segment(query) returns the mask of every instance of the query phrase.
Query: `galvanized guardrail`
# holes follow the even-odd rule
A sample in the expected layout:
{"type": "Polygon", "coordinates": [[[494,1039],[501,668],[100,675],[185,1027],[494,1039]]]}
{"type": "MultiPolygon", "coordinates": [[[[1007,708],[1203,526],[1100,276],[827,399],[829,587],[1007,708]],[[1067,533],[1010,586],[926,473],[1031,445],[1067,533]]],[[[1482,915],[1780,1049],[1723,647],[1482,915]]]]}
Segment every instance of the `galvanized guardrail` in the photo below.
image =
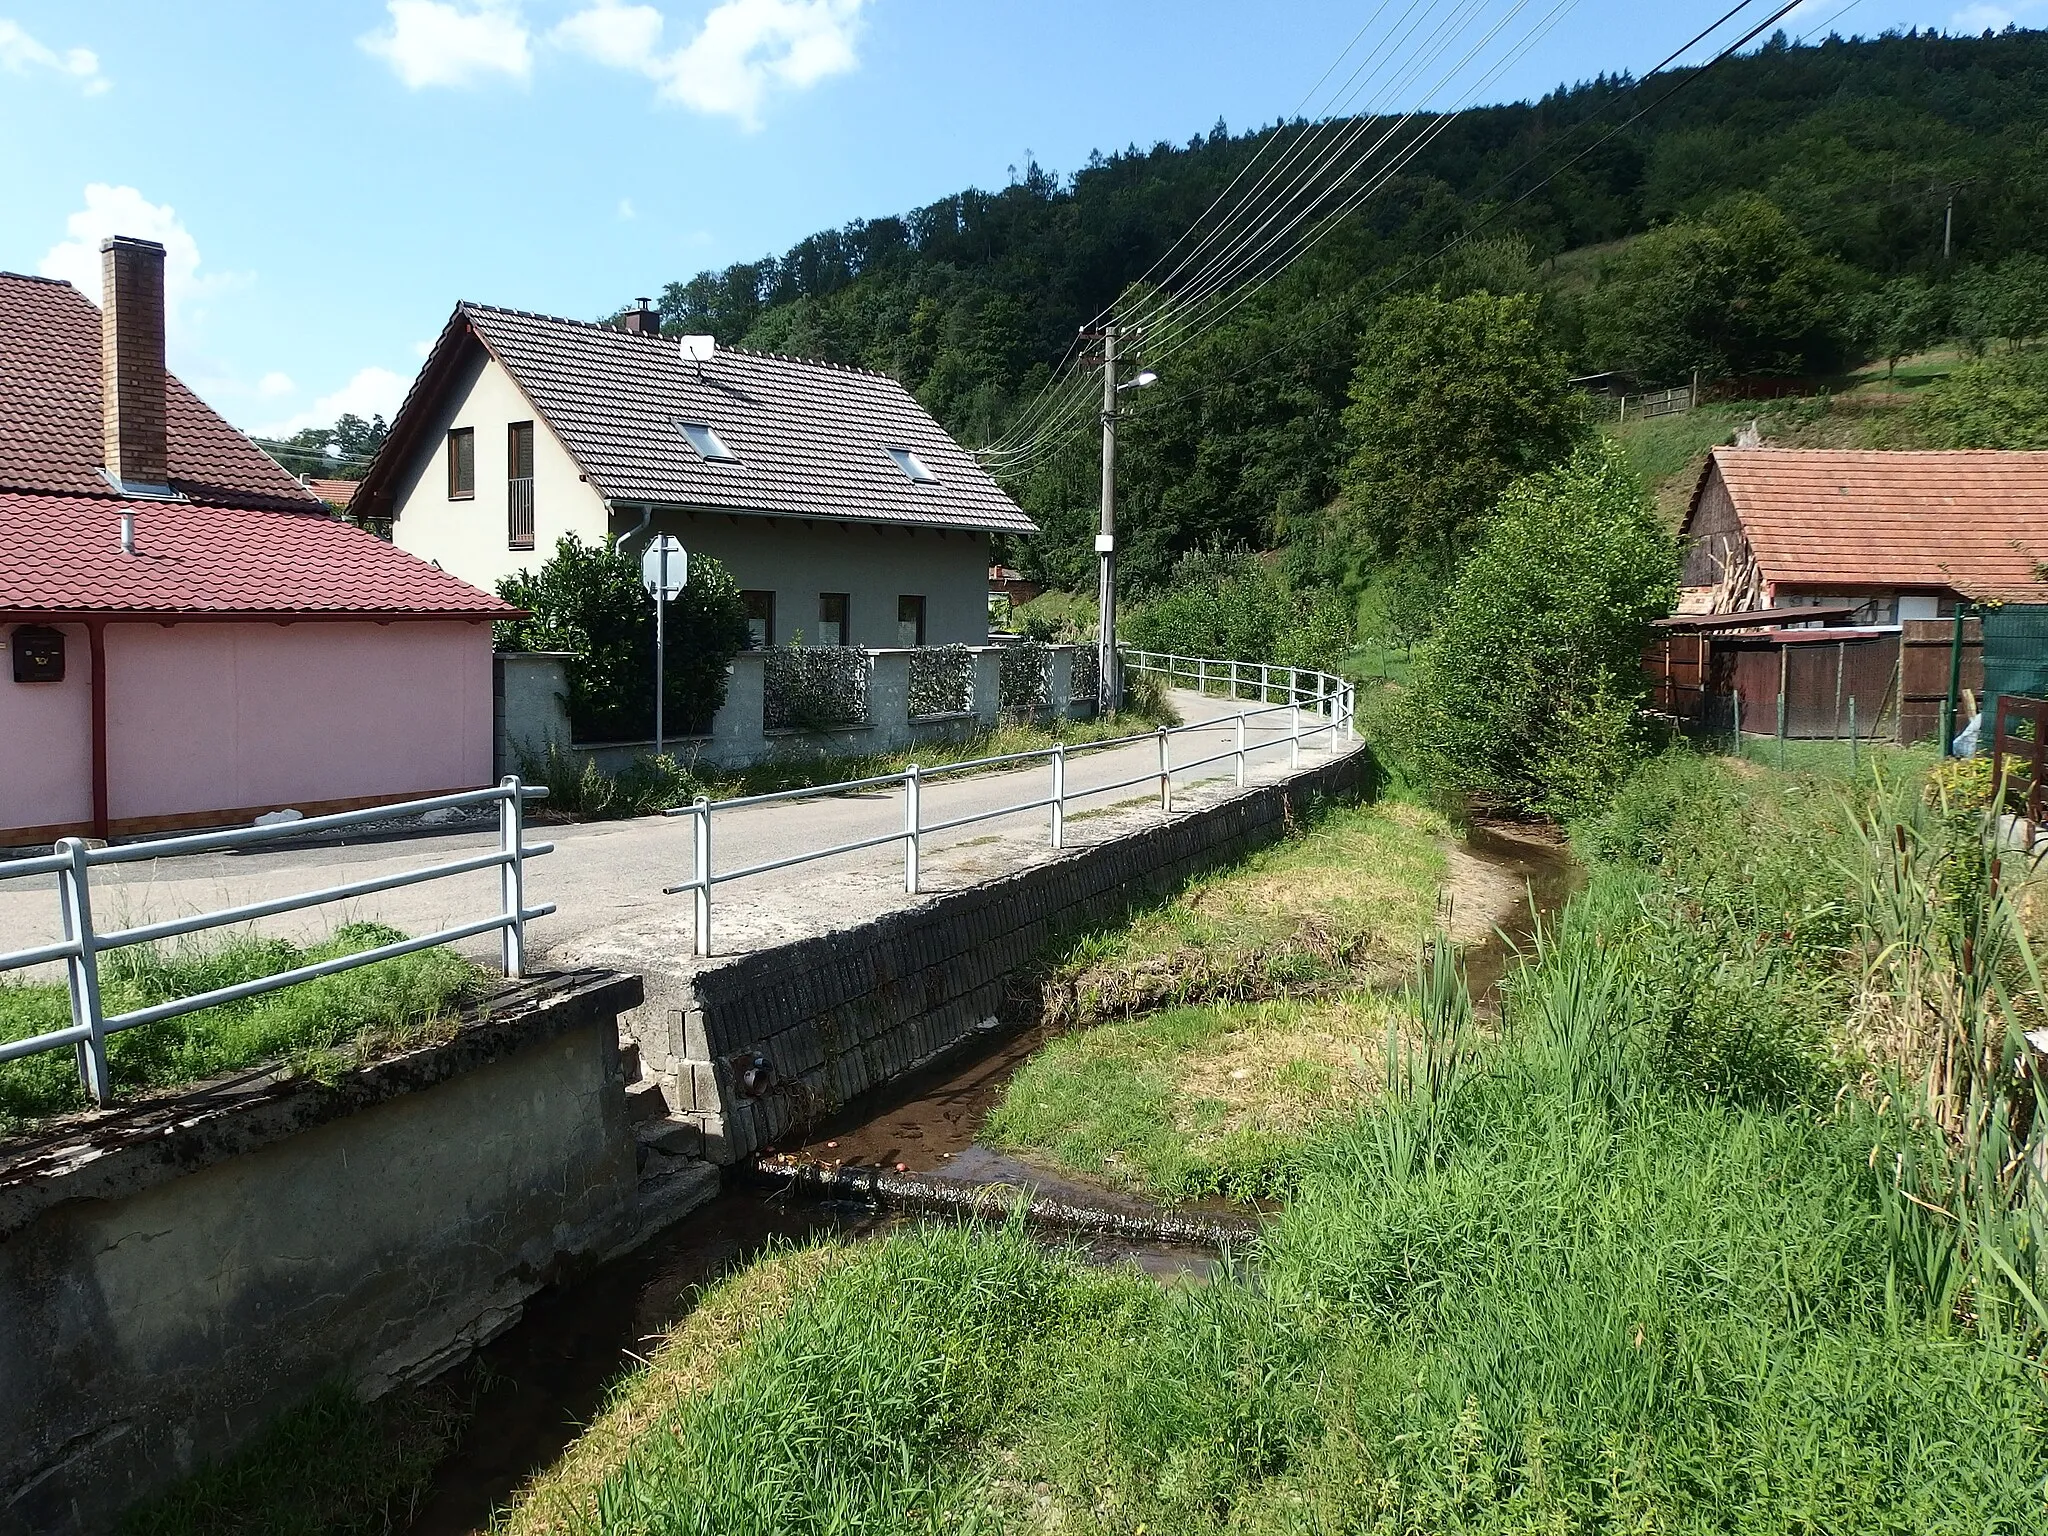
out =
{"type": "Polygon", "coordinates": [[[1305,740],[1326,733],[1331,754],[1355,738],[1355,687],[1341,677],[1308,669],[1133,651],[1123,653],[1129,667],[1195,681],[1206,693],[1212,684],[1230,686],[1234,698],[1246,687],[1258,687],[1261,706],[1222,718],[1099,741],[992,755],[928,768],[912,764],[902,772],[714,802],[703,796],[663,814],[693,818],[693,866],[690,880],[664,888],[664,894],[693,894],[695,954],[711,955],[713,893],[715,886],[799,864],[899,843],[904,849],[906,893],[919,893],[922,836],[1034,810],[1049,810],[1050,846],[1063,849],[1068,804],[1144,784],[1157,784],[1161,814],[1172,813],[1173,777],[1231,759],[1238,788],[1246,783],[1248,755],[1264,746],[1288,745],[1291,767],[1298,767],[1305,740]],[[712,818],[720,812],[895,786],[903,788],[903,828],[718,872],[712,870],[712,818]],[[1043,760],[1049,767],[1048,793],[1017,803],[928,823],[922,819],[921,790],[925,782],[949,774],[1021,765],[1043,760]],[[1147,742],[1157,743],[1157,766],[1141,774],[1070,791],[1066,768],[1073,757],[1147,742]],[[1227,750],[1176,763],[1171,756],[1175,736],[1234,727],[1235,741],[1227,750]],[[1248,744],[1247,722],[1284,713],[1288,718],[1286,734],[1259,747],[1248,744]],[[1317,718],[1305,727],[1304,710],[1317,718]],[[1265,703],[1277,693],[1285,702],[1265,703]]]}
{"type": "Polygon", "coordinates": [[[71,1044],[87,1094],[98,1105],[106,1106],[114,1095],[105,1042],[114,1033],[262,994],[316,978],[499,930],[503,972],[514,979],[523,973],[525,922],[555,912],[554,904],[526,905],[524,893],[524,861],[553,851],[553,845],[524,843],[524,802],[545,797],[547,790],[508,776],[494,787],[265,826],[240,828],[94,848],[76,837],[61,839],[51,855],[0,862],[0,880],[55,874],[64,937],[60,942],[0,954],[0,972],[61,962],[66,969],[72,1023],[64,1028],[0,1044],[0,1063],[71,1044]],[[90,878],[94,868],[221,849],[244,849],[373,822],[493,804],[499,807],[499,848],[491,852],[299,894],[110,931],[95,929],[90,878]],[[475,921],[158,1004],[108,1016],[103,1007],[97,958],[107,952],[496,867],[500,870],[500,910],[475,921]]]}

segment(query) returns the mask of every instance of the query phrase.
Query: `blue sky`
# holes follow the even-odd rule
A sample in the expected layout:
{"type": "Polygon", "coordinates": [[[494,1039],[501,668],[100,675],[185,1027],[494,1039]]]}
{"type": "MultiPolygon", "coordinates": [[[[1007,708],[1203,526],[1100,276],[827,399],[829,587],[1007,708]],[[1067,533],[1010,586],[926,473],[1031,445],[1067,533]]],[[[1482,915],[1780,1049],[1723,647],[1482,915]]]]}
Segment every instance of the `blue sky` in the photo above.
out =
{"type": "MultiPolygon", "coordinates": [[[[614,0],[100,0],[0,0],[0,268],[71,277],[97,299],[97,242],[109,232],[160,238],[170,249],[172,366],[233,421],[259,433],[330,422],[342,409],[389,411],[458,297],[588,317],[699,269],[779,251],[817,228],[909,208],[966,185],[1000,186],[1029,152],[1054,171],[1072,171],[1092,149],[1185,138],[1223,117],[1235,130],[1291,113],[1375,11],[1366,0],[666,0],[657,6],[614,0]]],[[[1651,65],[1728,5],[1647,6],[1639,0],[1575,0],[1540,41],[1488,85],[1487,100],[1533,96],[1561,82],[1651,65]]],[[[1787,26],[1866,33],[1907,24],[1968,31],[2048,20],[2048,0],[1928,4],[1904,0],[1810,0],[1787,26]]]]}

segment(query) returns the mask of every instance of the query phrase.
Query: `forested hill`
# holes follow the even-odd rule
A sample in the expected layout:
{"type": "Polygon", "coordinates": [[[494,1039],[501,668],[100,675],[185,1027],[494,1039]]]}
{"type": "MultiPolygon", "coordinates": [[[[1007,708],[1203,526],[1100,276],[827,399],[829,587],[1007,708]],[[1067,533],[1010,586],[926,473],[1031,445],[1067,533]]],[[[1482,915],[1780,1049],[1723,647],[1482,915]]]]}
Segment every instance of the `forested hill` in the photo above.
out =
{"type": "MultiPolygon", "coordinates": [[[[1272,546],[1333,496],[1342,453],[1337,419],[1373,312],[1399,287],[1539,293],[1549,337],[1580,371],[1625,368],[1644,375],[1825,371],[1847,353],[1884,354],[1887,306],[1950,314],[1939,300],[1958,280],[2048,249],[2048,33],[2010,31],[1975,39],[1913,34],[1791,48],[1779,37],[1754,54],[1727,60],[1502,214],[1444,261],[1431,258],[1450,239],[1528,188],[1667,90],[1675,77],[1603,78],[1529,102],[1467,111],[1321,246],[1166,368],[1129,430],[1126,477],[1132,578],[1156,582],[1181,551],[1216,545],[1272,546]],[[1759,291],[1691,316],[1620,243],[1660,225],[1708,231],[1759,291]],[[1943,221],[1954,197],[1953,257],[1942,259],[1943,221]]],[[[894,374],[968,444],[999,436],[1084,324],[1166,250],[1273,134],[1302,132],[1299,124],[1233,136],[1222,125],[1185,143],[1096,157],[1068,178],[1032,165],[1015,184],[812,235],[785,254],[669,284],[661,306],[670,331],[710,331],[728,343],[855,363],[894,374]]],[[[1053,579],[1074,580],[1085,570],[1094,449],[1080,446],[1013,489],[1049,532],[1018,558],[1053,579]]]]}

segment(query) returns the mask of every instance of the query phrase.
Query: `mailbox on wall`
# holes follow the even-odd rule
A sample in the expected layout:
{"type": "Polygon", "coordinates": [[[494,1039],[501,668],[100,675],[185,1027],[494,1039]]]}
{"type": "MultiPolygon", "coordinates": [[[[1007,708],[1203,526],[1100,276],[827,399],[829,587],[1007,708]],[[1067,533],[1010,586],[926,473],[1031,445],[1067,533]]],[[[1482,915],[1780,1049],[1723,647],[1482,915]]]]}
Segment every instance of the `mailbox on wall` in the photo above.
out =
{"type": "Polygon", "coordinates": [[[60,683],[65,677],[65,637],[60,629],[37,625],[21,625],[14,628],[9,638],[13,681],[17,683],[60,683]]]}

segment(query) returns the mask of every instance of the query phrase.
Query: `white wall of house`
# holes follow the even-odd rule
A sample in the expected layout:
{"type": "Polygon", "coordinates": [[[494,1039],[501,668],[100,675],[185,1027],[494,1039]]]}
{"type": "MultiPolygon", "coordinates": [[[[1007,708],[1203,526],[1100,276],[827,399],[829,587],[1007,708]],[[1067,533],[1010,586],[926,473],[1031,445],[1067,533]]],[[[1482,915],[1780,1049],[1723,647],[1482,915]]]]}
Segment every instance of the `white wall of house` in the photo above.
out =
{"type": "Polygon", "coordinates": [[[987,637],[988,535],[961,531],[768,518],[708,512],[656,514],[652,527],[675,534],[692,555],[710,555],[726,567],[741,590],[775,593],[773,643],[787,643],[798,631],[811,645],[820,642],[820,598],[825,593],[845,594],[849,600],[850,644],[889,649],[908,642],[897,625],[899,596],[925,597],[925,645],[984,644],[987,637]]]}
{"type": "Polygon", "coordinates": [[[604,503],[510,375],[478,345],[471,349],[470,370],[446,394],[452,405],[426,436],[427,449],[409,471],[396,500],[393,540],[399,546],[488,592],[508,575],[543,565],[563,534],[574,532],[588,544],[602,539],[607,529],[604,503]],[[512,549],[509,540],[509,426],[534,422],[534,537],[532,550],[512,549]],[[475,494],[471,500],[449,498],[448,433],[462,427],[475,431],[475,494]]]}

